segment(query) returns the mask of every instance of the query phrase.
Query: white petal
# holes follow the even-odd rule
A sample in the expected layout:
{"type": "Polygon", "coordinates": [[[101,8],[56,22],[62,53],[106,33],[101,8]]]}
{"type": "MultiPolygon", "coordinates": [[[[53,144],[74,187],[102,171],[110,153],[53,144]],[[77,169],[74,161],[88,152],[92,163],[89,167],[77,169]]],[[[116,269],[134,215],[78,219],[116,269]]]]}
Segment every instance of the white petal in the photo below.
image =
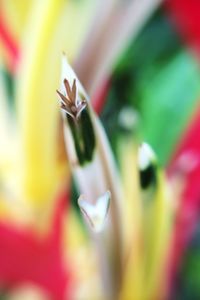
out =
{"type": "Polygon", "coordinates": [[[110,191],[108,191],[100,197],[98,199],[96,205],[99,212],[102,216],[103,217],[104,215],[104,219],[105,218],[108,212],[109,205],[110,201],[111,195],[110,191]]]}
{"type": "Polygon", "coordinates": [[[75,118],[75,117],[70,111],[65,108],[62,108],[61,106],[61,108],[63,111],[64,112],[71,116],[74,120],[75,118]]]}
{"type": "Polygon", "coordinates": [[[83,108],[84,110],[87,104],[86,104],[82,105],[82,106],[78,113],[77,114],[76,118],[78,118],[83,110],[83,108]]]}
{"type": "Polygon", "coordinates": [[[150,146],[146,143],[142,143],[138,151],[138,161],[139,169],[141,170],[145,170],[151,163],[156,161],[156,157],[154,152],[150,146]]]}
{"type": "Polygon", "coordinates": [[[105,194],[98,198],[96,204],[92,204],[88,202],[85,200],[83,195],[79,196],[78,203],[82,212],[87,220],[88,220],[90,224],[92,229],[96,232],[98,232],[102,231],[105,223],[106,215],[107,217],[110,201],[110,193],[108,190],[105,194]]]}

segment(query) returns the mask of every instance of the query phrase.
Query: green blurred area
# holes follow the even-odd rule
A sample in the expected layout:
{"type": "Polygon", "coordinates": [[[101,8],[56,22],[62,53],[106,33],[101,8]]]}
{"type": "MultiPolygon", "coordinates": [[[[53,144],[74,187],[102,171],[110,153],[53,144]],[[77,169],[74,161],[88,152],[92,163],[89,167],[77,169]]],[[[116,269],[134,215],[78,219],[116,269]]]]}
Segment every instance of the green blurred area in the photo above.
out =
{"type": "Polygon", "coordinates": [[[102,118],[114,149],[119,136],[119,132],[124,135],[123,127],[119,122],[119,115],[121,110],[125,107],[129,110],[135,109],[139,114],[139,127],[137,131],[140,140],[150,143],[157,155],[161,165],[166,165],[169,160],[197,105],[200,92],[200,69],[192,55],[185,47],[176,33],[166,15],[159,10],[151,19],[139,35],[137,39],[132,42],[126,51],[122,56],[114,72],[112,80],[112,87],[108,97],[107,104],[102,114],[102,118]]]}

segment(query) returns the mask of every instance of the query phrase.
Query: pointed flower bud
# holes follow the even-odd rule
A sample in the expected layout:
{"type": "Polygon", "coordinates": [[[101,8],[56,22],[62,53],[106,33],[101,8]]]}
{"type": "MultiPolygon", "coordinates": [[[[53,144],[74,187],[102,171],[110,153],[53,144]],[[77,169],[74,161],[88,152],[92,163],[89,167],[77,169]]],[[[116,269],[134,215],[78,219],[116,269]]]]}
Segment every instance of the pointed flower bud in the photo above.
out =
{"type": "Polygon", "coordinates": [[[65,78],[63,82],[65,87],[65,95],[60,92],[57,89],[57,92],[60,97],[61,108],[69,115],[74,119],[77,121],[83,109],[86,108],[87,102],[85,98],[79,93],[77,91],[76,83],[76,79],[74,78],[72,87],[70,87],[70,85],[69,81],[65,78]]]}
{"type": "Polygon", "coordinates": [[[66,143],[69,145],[73,144],[75,150],[75,154],[77,162],[82,166],[87,163],[92,161],[94,155],[96,143],[96,138],[93,123],[92,115],[92,111],[89,104],[89,100],[87,95],[82,85],[77,77],[75,73],[68,63],[66,56],[63,56],[62,65],[61,87],[60,88],[61,92],[57,90],[62,111],[62,115],[64,120],[64,125],[66,133],[70,129],[72,139],[66,143]]]}

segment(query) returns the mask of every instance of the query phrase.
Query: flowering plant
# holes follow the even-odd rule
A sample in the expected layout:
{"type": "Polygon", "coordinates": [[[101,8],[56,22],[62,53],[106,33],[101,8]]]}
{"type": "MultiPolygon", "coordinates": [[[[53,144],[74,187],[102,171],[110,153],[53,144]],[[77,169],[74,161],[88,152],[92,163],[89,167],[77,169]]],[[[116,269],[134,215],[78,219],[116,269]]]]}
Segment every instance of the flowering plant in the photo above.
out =
{"type": "Polygon", "coordinates": [[[196,265],[198,261],[198,223],[200,162],[198,133],[200,125],[198,99],[200,91],[198,54],[199,32],[195,30],[199,25],[198,4],[193,0],[188,5],[186,0],[119,1],[111,0],[67,0],[24,1],[1,0],[0,39],[0,145],[0,291],[3,299],[121,299],[151,300],[156,299],[198,299],[200,292],[198,285],[199,271],[196,265]],[[189,19],[193,11],[193,22],[189,19]]]}

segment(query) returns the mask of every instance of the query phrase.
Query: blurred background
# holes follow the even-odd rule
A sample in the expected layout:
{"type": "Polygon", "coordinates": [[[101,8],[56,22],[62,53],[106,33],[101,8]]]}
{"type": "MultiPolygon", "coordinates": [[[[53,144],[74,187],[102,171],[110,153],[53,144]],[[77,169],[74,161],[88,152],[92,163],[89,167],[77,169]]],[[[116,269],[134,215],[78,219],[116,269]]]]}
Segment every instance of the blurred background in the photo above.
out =
{"type": "MultiPolygon", "coordinates": [[[[77,203],[79,195],[76,180],[72,178],[68,155],[66,154],[62,120],[59,112],[58,97],[56,93],[61,81],[61,60],[64,52],[89,96],[91,105],[105,130],[125,189],[128,181],[133,180],[133,187],[137,184],[132,173],[137,164],[132,165],[129,145],[133,143],[133,153],[141,142],[145,141],[152,147],[156,155],[159,168],[164,174],[166,182],[172,195],[173,213],[170,215],[172,226],[167,244],[168,255],[163,258],[166,265],[162,283],[163,289],[152,296],[137,296],[130,290],[118,298],[125,300],[177,299],[190,300],[200,299],[200,156],[200,107],[199,103],[200,91],[200,2],[195,0],[30,0],[0,0],[0,299],[80,299],[84,300],[105,299],[102,291],[95,249],[81,216],[77,203]]],[[[135,223],[133,219],[126,230],[135,223]]]]}

